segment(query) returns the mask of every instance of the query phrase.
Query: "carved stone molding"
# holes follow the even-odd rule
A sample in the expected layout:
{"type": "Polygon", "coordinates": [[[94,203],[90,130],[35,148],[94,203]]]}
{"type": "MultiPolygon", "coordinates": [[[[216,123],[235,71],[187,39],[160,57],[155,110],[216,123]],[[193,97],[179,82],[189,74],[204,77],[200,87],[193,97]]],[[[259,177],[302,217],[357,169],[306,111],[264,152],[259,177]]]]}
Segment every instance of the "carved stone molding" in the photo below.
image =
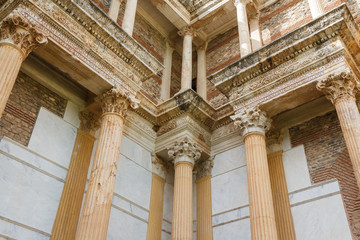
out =
{"type": "Polygon", "coordinates": [[[165,179],[169,168],[169,165],[161,159],[153,152],[151,155],[152,159],[152,172],[156,174],[165,179]]]}
{"type": "Polygon", "coordinates": [[[82,111],[79,113],[80,125],[80,129],[84,131],[90,133],[90,132],[94,132],[100,127],[100,123],[98,115],[97,117],[94,113],[84,110],[86,111],[82,111]]]}
{"type": "Polygon", "coordinates": [[[264,111],[260,110],[258,106],[249,109],[245,109],[236,114],[230,117],[234,120],[234,125],[239,128],[243,129],[243,136],[244,136],[249,133],[254,132],[259,132],[265,135],[268,130],[270,129],[271,125],[271,119],[267,117],[266,113],[264,111]]]}
{"type": "Polygon", "coordinates": [[[198,163],[197,164],[195,168],[196,174],[196,178],[199,179],[203,177],[211,175],[212,169],[214,165],[214,157],[211,157],[206,160],[202,161],[198,163]]]}
{"type": "Polygon", "coordinates": [[[138,108],[139,100],[134,97],[131,93],[117,86],[114,86],[113,88],[107,91],[96,99],[96,101],[100,102],[101,104],[103,114],[112,113],[119,114],[122,118],[126,118],[126,113],[129,107],[129,106],[134,109],[138,108]]]}
{"type": "Polygon", "coordinates": [[[354,77],[350,72],[340,72],[342,73],[336,75],[334,74],[329,75],[326,79],[323,79],[318,82],[316,86],[318,90],[324,92],[326,98],[330,100],[333,104],[338,100],[344,98],[353,98],[355,101],[355,96],[360,89],[360,84],[354,77]]]}
{"type": "Polygon", "coordinates": [[[197,144],[191,141],[187,138],[185,138],[181,141],[175,143],[172,147],[168,149],[168,154],[170,158],[170,159],[174,160],[174,164],[176,164],[179,162],[189,162],[193,164],[194,165],[196,160],[200,158],[202,150],[197,146],[197,144]]]}
{"type": "Polygon", "coordinates": [[[47,38],[45,34],[35,26],[30,23],[18,12],[13,12],[6,18],[1,22],[0,31],[0,44],[6,43],[13,45],[20,50],[24,57],[25,58],[32,51],[39,46],[47,43],[47,38]]]}
{"type": "Polygon", "coordinates": [[[196,37],[197,36],[197,32],[194,28],[190,26],[187,26],[185,27],[179,31],[178,30],[178,34],[181,36],[190,35],[193,37],[196,37]]]}

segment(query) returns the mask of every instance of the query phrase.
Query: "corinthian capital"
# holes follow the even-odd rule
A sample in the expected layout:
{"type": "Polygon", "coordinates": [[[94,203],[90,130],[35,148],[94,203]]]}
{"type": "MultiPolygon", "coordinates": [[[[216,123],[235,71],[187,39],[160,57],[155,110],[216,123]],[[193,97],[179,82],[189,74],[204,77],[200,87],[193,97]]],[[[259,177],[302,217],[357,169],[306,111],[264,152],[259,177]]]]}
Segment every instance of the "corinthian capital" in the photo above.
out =
{"type": "Polygon", "coordinates": [[[151,154],[152,160],[152,172],[165,179],[167,174],[167,172],[169,168],[168,164],[161,159],[154,153],[151,154]]]}
{"type": "Polygon", "coordinates": [[[243,136],[244,136],[248,133],[255,132],[259,132],[265,135],[266,132],[270,129],[271,125],[271,119],[267,117],[266,113],[263,111],[258,108],[260,107],[254,107],[249,109],[245,109],[236,114],[230,117],[234,120],[234,123],[235,127],[241,128],[243,131],[243,136]]]}
{"type": "Polygon", "coordinates": [[[195,37],[197,33],[195,29],[194,28],[190,26],[187,26],[185,27],[179,31],[178,30],[178,34],[181,36],[190,35],[193,37],[195,37]]]}
{"type": "Polygon", "coordinates": [[[343,72],[341,73],[336,75],[332,74],[330,75],[325,79],[319,81],[316,86],[318,90],[324,92],[325,95],[333,104],[338,100],[342,98],[351,98],[355,99],[355,94],[359,91],[360,87],[360,83],[356,80],[350,72],[343,72]]]}
{"type": "Polygon", "coordinates": [[[212,171],[212,169],[214,165],[214,157],[210,157],[209,159],[202,161],[198,163],[197,162],[196,169],[196,178],[198,179],[202,178],[206,176],[210,176],[212,171]]]}
{"type": "Polygon", "coordinates": [[[175,164],[179,162],[189,162],[193,164],[194,166],[195,161],[199,159],[201,155],[201,150],[197,145],[196,143],[192,142],[187,138],[185,138],[185,139],[179,142],[175,142],[175,143],[172,147],[168,149],[168,154],[171,159],[173,159],[175,164]]]}
{"type": "Polygon", "coordinates": [[[33,50],[37,47],[43,44],[47,44],[47,38],[44,33],[35,26],[28,22],[21,14],[17,12],[13,12],[0,23],[0,44],[6,43],[14,46],[19,49],[22,54],[24,58],[33,50]]]}
{"type": "Polygon", "coordinates": [[[233,2],[236,8],[239,4],[245,5],[250,1],[248,0],[233,0],[233,2]]]}
{"type": "Polygon", "coordinates": [[[128,91],[121,88],[117,86],[114,86],[113,88],[107,91],[96,99],[97,101],[101,103],[102,110],[103,114],[110,113],[114,113],[119,115],[124,118],[126,117],[126,113],[129,107],[136,109],[138,106],[139,100],[134,97],[136,96],[131,95],[128,91]]]}
{"type": "Polygon", "coordinates": [[[79,113],[80,125],[80,129],[86,132],[94,132],[100,127],[100,123],[98,115],[97,117],[94,113],[84,110],[86,111],[82,111],[79,113]]]}

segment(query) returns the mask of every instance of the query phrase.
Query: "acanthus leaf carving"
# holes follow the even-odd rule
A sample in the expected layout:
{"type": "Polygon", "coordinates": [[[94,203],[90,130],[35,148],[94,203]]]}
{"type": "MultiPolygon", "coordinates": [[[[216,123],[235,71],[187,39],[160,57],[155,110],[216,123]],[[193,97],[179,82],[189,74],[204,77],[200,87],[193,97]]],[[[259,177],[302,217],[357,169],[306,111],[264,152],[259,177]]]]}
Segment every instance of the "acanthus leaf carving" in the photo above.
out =
{"type": "Polygon", "coordinates": [[[193,164],[194,165],[196,160],[197,160],[201,157],[201,153],[202,151],[197,145],[197,144],[191,141],[190,141],[187,137],[182,140],[183,141],[175,142],[173,146],[168,149],[168,154],[170,158],[170,159],[174,160],[175,164],[179,162],[189,162],[193,164]]]}
{"type": "Polygon", "coordinates": [[[204,177],[209,176],[211,175],[212,169],[214,165],[214,157],[211,157],[207,159],[198,163],[197,164],[195,168],[196,174],[196,178],[199,179],[204,177]]]}

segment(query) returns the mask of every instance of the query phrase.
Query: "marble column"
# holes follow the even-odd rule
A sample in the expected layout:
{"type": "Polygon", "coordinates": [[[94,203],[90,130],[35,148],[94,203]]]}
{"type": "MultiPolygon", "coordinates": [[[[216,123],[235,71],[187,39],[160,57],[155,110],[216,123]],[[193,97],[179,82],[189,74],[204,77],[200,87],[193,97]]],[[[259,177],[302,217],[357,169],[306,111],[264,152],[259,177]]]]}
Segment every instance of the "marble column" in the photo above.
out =
{"type": "Polygon", "coordinates": [[[102,112],[100,130],[97,146],[94,158],[88,187],[80,219],[76,236],[76,240],[86,240],[90,239],[105,240],[107,235],[111,206],[120,151],[124,120],[126,116],[126,112],[130,106],[136,108],[138,103],[134,97],[130,97],[128,92],[118,87],[114,87],[96,99],[101,103],[102,112]]]}
{"type": "Polygon", "coordinates": [[[238,32],[239,32],[240,51],[241,57],[243,57],[247,55],[252,51],[251,47],[250,36],[248,21],[247,15],[246,6],[248,2],[247,0],[233,0],[237,11],[238,32]]]}
{"type": "Polygon", "coordinates": [[[37,27],[32,24],[19,13],[15,11],[3,20],[0,24],[0,118],[2,114],[20,69],[22,63],[29,53],[39,46],[47,43],[47,38],[37,27]]]}
{"type": "Polygon", "coordinates": [[[252,240],[274,240],[278,239],[277,232],[272,194],[265,140],[265,133],[270,128],[271,122],[264,112],[257,107],[243,110],[232,116],[235,126],[243,129],[243,138],[245,145],[247,168],[247,173],[249,197],[251,232],[252,240]]]}
{"type": "Polygon", "coordinates": [[[166,173],[167,175],[167,165],[159,158],[153,152],[152,157],[152,180],[151,193],[150,204],[149,217],[147,231],[147,240],[157,240],[161,239],[163,212],[164,192],[166,173]]]}
{"type": "Polygon", "coordinates": [[[129,35],[132,36],[133,32],[134,25],[136,13],[137,4],[137,0],[127,0],[122,25],[123,30],[129,35]]]}
{"type": "Polygon", "coordinates": [[[171,240],[192,240],[193,232],[193,191],[192,187],[193,185],[192,178],[195,161],[200,158],[201,152],[195,143],[194,143],[186,138],[180,142],[176,142],[168,151],[169,157],[174,160],[175,170],[174,187],[173,208],[172,229],[171,240]]]}
{"type": "Polygon", "coordinates": [[[262,47],[262,42],[260,30],[259,23],[259,14],[257,11],[257,13],[251,16],[249,20],[250,33],[252,49],[254,51],[262,47]]]}
{"type": "Polygon", "coordinates": [[[194,29],[190,27],[186,27],[179,32],[180,35],[183,36],[183,52],[182,59],[181,80],[181,88],[180,92],[185,91],[192,88],[192,42],[194,34],[194,29]]]}
{"type": "Polygon", "coordinates": [[[162,77],[161,94],[161,99],[165,101],[169,99],[170,98],[171,80],[172,61],[172,57],[174,49],[175,48],[172,48],[170,44],[167,41],[166,45],[166,49],[164,61],[164,69],[162,77]]]}
{"type": "Polygon", "coordinates": [[[196,167],[197,172],[196,177],[197,178],[196,183],[196,220],[197,225],[196,230],[196,240],[213,240],[212,218],[212,211],[211,188],[211,173],[213,165],[213,157],[206,160],[198,163],[196,167]]]}
{"type": "Polygon", "coordinates": [[[283,162],[283,151],[279,149],[276,151],[272,152],[268,154],[268,160],[270,177],[274,206],[275,216],[278,235],[279,240],[296,240],[293,220],[289,198],[284,169],[283,162]]]}
{"type": "Polygon", "coordinates": [[[109,10],[108,14],[111,19],[116,22],[117,22],[118,17],[119,13],[120,7],[122,0],[112,0],[109,10]]]}
{"type": "Polygon", "coordinates": [[[328,99],[334,104],[339,120],[342,131],[349,154],[353,167],[358,186],[360,190],[360,116],[355,97],[360,89],[360,83],[351,72],[343,72],[336,75],[330,75],[325,79],[322,80],[317,83],[317,89],[323,92],[328,99]]]}
{"type": "Polygon", "coordinates": [[[205,100],[207,100],[207,88],[206,69],[206,53],[207,43],[203,44],[205,45],[200,46],[197,50],[197,93],[205,100]]]}
{"type": "Polygon", "coordinates": [[[322,4],[321,0],[308,0],[308,1],[310,8],[311,13],[313,18],[314,19],[320,16],[325,13],[325,10],[322,4]]]}
{"type": "Polygon", "coordinates": [[[80,113],[81,125],[77,132],[77,136],[75,142],[69,167],[60,201],[52,232],[50,239],[52,240],[75,239],[76,231],[85,189],[86,181],[92,153],[92,151],[95,139],[93,135],[98,127],[98,119],[90,112],[85,111],[80,113]]]}

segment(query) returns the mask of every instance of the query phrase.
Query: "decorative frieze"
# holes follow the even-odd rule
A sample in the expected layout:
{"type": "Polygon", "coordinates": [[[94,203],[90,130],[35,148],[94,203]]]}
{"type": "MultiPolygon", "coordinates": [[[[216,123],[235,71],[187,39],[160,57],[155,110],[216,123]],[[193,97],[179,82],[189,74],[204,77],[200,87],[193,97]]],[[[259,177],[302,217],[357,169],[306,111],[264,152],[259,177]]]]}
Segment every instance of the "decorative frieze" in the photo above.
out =
{"type": "Polygon", "coordinates": [[[351,98],[355,99],[355,95],[357,94],[360,89],[360,82],[356,79],[354,77],[351,72],[342,72],[339,74],[332,74],[318,82],[316,86],[318,90],[324,92],[325,96],[334,104],[338,99],[345,98],[351,98]]]}
{"type": "Polygon", "coordinates": [[[201,150],[197,145],[197,144],[191,141],[187,138],[185,138],[181,141],[175,143],[172,147],[168,149],[168,154],[170,158],[170,159],[174,160],[174,161],[175,166],[178,162],[189,162],[194,165],[196,160],[198,160],[201,156],[201,150]]]}
{"type": "Polygon", "coordinates": [[[0,44],[9,44],[15,47],[22,52],[24,59],[32,51],[39,46],[47,43],[47,36],[40,30],[23,17],[20,13],[15,11],[6,18],[1,22],[0,31],[0,44]]]}
{"type": "Polygon", "coordinates": [[[249,109],[245,109],[236,114],[230,117],[234,120],[234,125],[239,128],[243,130],[243,135],[244,137],[247,133],[254,132],[259,132],[265,135],[266,132],[270,129],[271,125],[271,119],[269,119],[264,111],[260,110],[258,106],[249,109]]]}

